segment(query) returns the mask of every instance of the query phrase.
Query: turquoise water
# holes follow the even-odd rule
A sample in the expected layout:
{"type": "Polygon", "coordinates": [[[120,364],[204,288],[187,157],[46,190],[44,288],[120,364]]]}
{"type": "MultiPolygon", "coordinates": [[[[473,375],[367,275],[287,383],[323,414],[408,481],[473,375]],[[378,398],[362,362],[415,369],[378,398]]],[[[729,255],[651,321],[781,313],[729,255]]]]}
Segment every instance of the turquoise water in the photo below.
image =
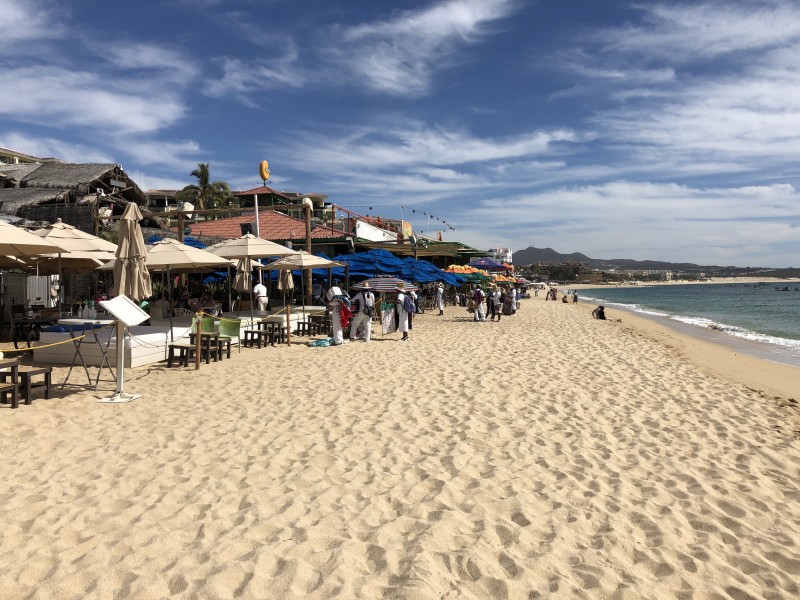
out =
{"type": "Polygon", "coordinates": [[[741,348],[750,349],[750,353],[790,364],[800,365],[800,282],[786,283],[677,285],[600,287],[579,291],[581,298],[606,305],[607,311],[619,308],[666,320],[690,333],[714,332],[731,341],[740,340],[748,344],[741,348]]]}

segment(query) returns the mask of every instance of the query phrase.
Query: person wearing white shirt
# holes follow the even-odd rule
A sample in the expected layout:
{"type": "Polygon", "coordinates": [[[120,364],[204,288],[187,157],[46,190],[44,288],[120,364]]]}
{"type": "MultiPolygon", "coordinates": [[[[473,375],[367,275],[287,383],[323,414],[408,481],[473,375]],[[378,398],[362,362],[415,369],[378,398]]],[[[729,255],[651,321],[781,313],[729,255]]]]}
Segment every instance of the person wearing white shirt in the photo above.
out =
{"type": "Polygon", "coordinates": [[[442,316],[444,313],[445,302],[444,295],[444,287],[442,283],[438,283],[436,290],[436,295],[435,297],[436,305],[439,311],[439,316],[442,316]]]}
{"type": "Polygon", "coordinates": [[[341,317],[341,308],[343,301],[343,294],[341,290],[338,286],[332,286],[326,294],[326,298],[331,316],[332,330],[333,345],[339,346],[345,342],[341,317]]]}
{"type": "Polygon", "coordinates": [[[397,293],[397,297],[395,303],[398,319],[398,329],[402,334],[401,341],[409,341],[409,323],[408,314],[404,308],[405,294],[405,288],[404,284],[398,284],[396,289],[397,293]]]}
{"type": "Polygon", "coordinates": [[[267,310],[268,305],[267,290],[263,283],[259,281],[254,287],[253,292],[253,296],[256,302],[258,310],[264,311],[267,310]]]}
{"type": "Polygon", "coordinates": [[[375,299],[374,294],[370,291],[370,287],[367,282],[362,288],[363,289],[352,298],[352,305],[353,315],[351,319],[350,332],[350,336],[351,342],[359,338],[359,329],[363,329],[363,339],[368,343],[371,339],[371,316],[375,314],[374,308],[375,304],[375,299]]]}

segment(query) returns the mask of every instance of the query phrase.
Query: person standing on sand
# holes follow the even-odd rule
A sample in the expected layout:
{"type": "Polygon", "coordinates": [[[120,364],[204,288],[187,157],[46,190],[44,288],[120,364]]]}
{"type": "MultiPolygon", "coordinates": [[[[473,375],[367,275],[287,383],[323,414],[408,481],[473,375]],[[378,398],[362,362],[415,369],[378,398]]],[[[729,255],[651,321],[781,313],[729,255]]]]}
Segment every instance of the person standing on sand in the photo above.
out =
{"type": "Polygon", "coordinates": [[[443,316],[444,312],[445,303],[444,294],[444,287],[442,283],[438,282],[436,290],[435,299],[437,309],[438,308],[439,312],[438,316],[443,316]]]}
{"type": "Polygon", "coordinates": [[[327,291],[326,298],[331,315],[332,328],[333,334],[333,345],[341,345],[345,343],[343,331],[344,323],[342,311],[344,306],[349,307],[349,300],[342,292],[338,286],[333,286],[327,291]]]}
{"type": "Polygon", "coordinates": [[[398,283],[396,288],[397,294],[395,302],[395,307],[398,320],[398,331],[402,332],[402,337],[400,341],[409,341],[409,323],[408,314],[405,309],[404,305],[405,299],[405,285],[402,283],[398,283]]]}
{"type": "Polygon", "coordinates": [[[418,300],[416,292],[413,290],[408,291],[408,295],[413,302],[414,306],[414,310],[408,313],[408,327],[409,331],[413,329],[413,319],[417,309],[417,300],[418,300]]]}
{"type": "Polygon", "coordinates": [[[499,286],[495,286],[490,290],[490,294],[492,298],[493,302],[493,307],[492,320],[494,320],[496,315],[498,322],[501,318],[502,314],[502,310],[504,295],[503,289],[499,286]]]}
{"type": "Polygon", "coordinates": [[[261,311],[267,310],[268,304],[267,289],[260,280],[253,288],[253,297],[256,303],[256,308],[261,311]]]}
{"type": "Polygon", "coordinates": [[[486,321],[486,316],[484,310],[484,301],[485,295],[480,286],[476,284],[473,293],[472,299],[474,303],[475,307],[474,312],[474,321],[486,321]]]}
{"type": "Polygon", "coordinates": [[[364,333],[363,338],[368,343],[371,338],[371,318],[375,313],[375,300],[374,295],[370,290],[369,284],[365,283],[362,288],[352,299],[352,304],[353,316],[351,321],[350,340],[353,341],[359,337],[358,332],[359,328],[363,326],[364,333]]]}

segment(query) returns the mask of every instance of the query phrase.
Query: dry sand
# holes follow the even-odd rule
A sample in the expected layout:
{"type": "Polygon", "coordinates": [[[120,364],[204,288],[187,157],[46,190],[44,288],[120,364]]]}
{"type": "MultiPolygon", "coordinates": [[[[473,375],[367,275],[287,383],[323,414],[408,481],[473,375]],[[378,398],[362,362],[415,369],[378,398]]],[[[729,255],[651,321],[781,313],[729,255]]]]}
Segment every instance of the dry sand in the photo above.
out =
{"type": "Polygon", "coordinates": [[[666,339],[624,315],[622,323],[594,321],[589,306],[525,300],[519,314],[498,322],[474,323],[463,309],[448,308],[446,316],[418,315],[408,344],[391,339],[319,349],[300,346],[245,350],[230,360],[193,370],[157,368],[126,370],[126,390],[144,395],[128,405],[96,404],[94,392],[64,393],[16,410],[0,408],[0,599],[235,598],[453,599],[457,598],[788,599],[800,596],[800,443],[793,435],[797,410],[789,395],[800,369],[779,370],[772,389],[739,383],[695,362],[677,337],[666,339]]]}

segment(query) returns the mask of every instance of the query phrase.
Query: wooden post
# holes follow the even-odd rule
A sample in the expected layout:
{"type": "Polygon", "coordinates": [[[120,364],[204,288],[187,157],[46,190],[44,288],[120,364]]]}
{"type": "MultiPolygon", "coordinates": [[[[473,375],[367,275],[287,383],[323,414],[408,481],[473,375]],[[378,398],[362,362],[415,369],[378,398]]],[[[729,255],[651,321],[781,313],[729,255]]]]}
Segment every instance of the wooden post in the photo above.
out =
{"type": "MultiPolygon", "coordinates": [[[[311,242],[311,211],[312,207],[308,204],[304,204],[305,211],[306,239],[306,251],[311,254],[312,245],[311,242]]],[[[305,287],[305,297],[303,301],[305,305],[310,305],[312,301],[312,270],[309,269],[302,274],[306,282],[305,287]]]]}
{"type": "Polygon", "coordinates": [[[291,334],[291,301],[287,306],[286,320],[287,328],[287,346],[290,346],[291,334]]]}
{"type": "Polygon", "coordinates": [[[197,313],[195,313],[195,366],[196,370],[200,369],[201,361],[201,324],[200,315],[197,313]]]}

